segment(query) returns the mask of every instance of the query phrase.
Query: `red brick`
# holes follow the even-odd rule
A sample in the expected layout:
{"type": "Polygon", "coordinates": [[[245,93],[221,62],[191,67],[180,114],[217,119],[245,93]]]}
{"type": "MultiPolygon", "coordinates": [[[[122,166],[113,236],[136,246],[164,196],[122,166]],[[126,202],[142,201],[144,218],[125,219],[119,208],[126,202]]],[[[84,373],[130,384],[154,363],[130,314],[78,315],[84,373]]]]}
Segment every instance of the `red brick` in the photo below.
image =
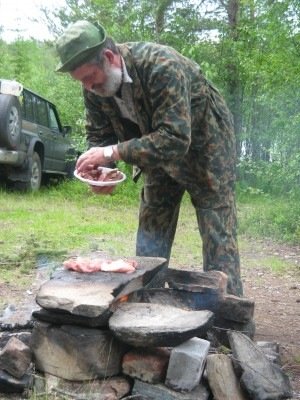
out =
{"type": "Polygon", "coordinates": [[[149,383],[155,383],[164,382],[165,378],[170,355],[169,349],[161,348],[157,348],[152,350],[140,349],[132,350],[124,355],[122,365],[123,373],[133,378],[136,378],[149,383]]]}

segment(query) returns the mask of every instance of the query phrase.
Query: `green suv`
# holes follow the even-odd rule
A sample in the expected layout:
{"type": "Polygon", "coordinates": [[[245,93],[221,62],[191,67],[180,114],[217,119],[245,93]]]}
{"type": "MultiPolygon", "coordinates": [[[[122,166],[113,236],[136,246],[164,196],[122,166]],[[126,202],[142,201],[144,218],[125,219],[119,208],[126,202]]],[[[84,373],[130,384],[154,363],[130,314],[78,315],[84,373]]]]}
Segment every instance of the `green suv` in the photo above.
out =
{"type": "Polygon", "coordinates": [[[15,188],[29,190],[39,190],[42,180],[46,181],[52,176],[73,176],[77,156],[77,152],[69,137],[72,127],[62,125],[55,105],[39,95],[23,87],[15,81],[0,80],[0,181],[9,181],[15,188]]]}

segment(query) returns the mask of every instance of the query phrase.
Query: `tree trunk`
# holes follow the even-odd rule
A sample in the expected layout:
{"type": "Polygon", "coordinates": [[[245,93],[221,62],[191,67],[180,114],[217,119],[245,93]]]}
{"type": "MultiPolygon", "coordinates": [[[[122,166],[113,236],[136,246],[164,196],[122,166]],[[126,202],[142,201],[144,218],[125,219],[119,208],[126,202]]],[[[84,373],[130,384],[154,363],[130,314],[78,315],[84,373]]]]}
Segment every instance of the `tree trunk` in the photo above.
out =
{"type": "MultiPolygon", "coordinates": [[[[241,141],[242,123],[243,125],[242,112],[243,90],[239,72],[239,67],[236,62],[235,58],[232,58],[227,66],[228,74],[228,91],[230,96],[231,106],[231,110],[233,114],[234,122],[235,132],[237,143],[237,152],[238,158],[241,154],[242,143],[241,141]]],[[[235,42],[239,40],[239,35],[237,27],[239,22],[240,0],[228,0],[227,3],[222,2],[225,7],[227,14],[228,23],[229,31],[229,38],[235,42]]]]}
{"type": "Polygon", "coordinates": [[[165,16],[167,9],[171,6],[174,1],[175,0],[158,0],[158,2],[155,19],[155,28],[157,40],[159,43],[161,34],[164,30],[165,26],[165,16]]]}

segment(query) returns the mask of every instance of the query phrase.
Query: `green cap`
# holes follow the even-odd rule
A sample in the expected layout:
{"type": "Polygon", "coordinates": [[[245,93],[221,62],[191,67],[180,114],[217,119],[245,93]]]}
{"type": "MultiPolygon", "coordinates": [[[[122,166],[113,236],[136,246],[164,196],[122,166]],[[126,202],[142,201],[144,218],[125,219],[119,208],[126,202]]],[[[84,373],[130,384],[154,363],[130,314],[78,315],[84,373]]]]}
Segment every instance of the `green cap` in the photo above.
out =
{"type": "Polygon", "coordinates": [[[56,41],[56,49],[60,58],[60,62],[56,70],[58,72],[69,72],[73,70],[96,55],[97,51],[101,48],[106,38],[106,34],[104,28],[99,24],[95,25],[87,21],[81,20],[69,26],[60,38],[56,41]]]}

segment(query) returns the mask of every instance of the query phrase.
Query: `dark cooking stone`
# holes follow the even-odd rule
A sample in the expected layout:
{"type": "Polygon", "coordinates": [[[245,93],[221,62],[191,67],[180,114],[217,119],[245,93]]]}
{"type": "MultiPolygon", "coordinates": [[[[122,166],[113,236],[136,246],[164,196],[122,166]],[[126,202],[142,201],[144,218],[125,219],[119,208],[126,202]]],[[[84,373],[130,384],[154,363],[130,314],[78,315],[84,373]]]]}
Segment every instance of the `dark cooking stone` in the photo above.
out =
{"type": "MultiPolygon", "coordinates": [[[[107,314],[108,309],[120,298],[130,293],[143,287],[159,272],[166,266],[166,260],[162,258],[150,257],[131,257],[138,262],[137,270],[133,273],[118,273],[106,272],[82,273],[61,269],[56,271],[50,280],[41,285],[36,297],[36,302],[43,308],[48,310],[63,311],[79,316],[91,318],[100,318],[103,314],[107,314]]],[[[114,260],[119,257],[113,257],[114,260]]]]}
{"type": "Polygon", "coordinates": [[[220,297],[218,293],[200,293],[188,291],[181,289],[181,290],[169,288],[143,288],[129,295],[128,301],[133,302],[152,303],[172,306],[177,307],[188,310],[209,310],[214,312],[217,311],[220,304],[220,297]]]}
{"type": "Polygon", "coordinates": [[[57,325],[66,324],[81,326],[88,327],[105,327],[108,325],[108,321],[112,313],[109,309],[105,312],[104,312],[98,317],[88,317],[77,315],[71,313],[66,311],[56,310],[50,310],[40,309],[32,313],[32,317],[40,321],[49,322],[57,325]]]}
{"type": "Polygon", "coordinates": [[[219,295],[221,297],[226,294],[227,287],[227,283],[228,279],[226,274],[220,271],[209,271],[203,272],[173,269],[169,268],[166,275],[166,281],[170,288],[200,293],[206,293],[219,295]]]}
{"type": "Polygon", "coordinates": [[[212,324],[214,314],[210,311],[205,310],[201,311],[188,311],[178,308],[165,305],[142,303],[121,303],[109,321],[109,327],[116,337],[121,341],[137,347],[164,347],[176,346],[193,337],[204,337],[212,324]]]}
{"type": "Polygon", "coordinates": [[[236,322],[245,323],[253,319],[255,305],[254,301],[249,299],[228,294],[220,301],[218,309],[216,313],[216,316],[227,320],[236,322]]]}

